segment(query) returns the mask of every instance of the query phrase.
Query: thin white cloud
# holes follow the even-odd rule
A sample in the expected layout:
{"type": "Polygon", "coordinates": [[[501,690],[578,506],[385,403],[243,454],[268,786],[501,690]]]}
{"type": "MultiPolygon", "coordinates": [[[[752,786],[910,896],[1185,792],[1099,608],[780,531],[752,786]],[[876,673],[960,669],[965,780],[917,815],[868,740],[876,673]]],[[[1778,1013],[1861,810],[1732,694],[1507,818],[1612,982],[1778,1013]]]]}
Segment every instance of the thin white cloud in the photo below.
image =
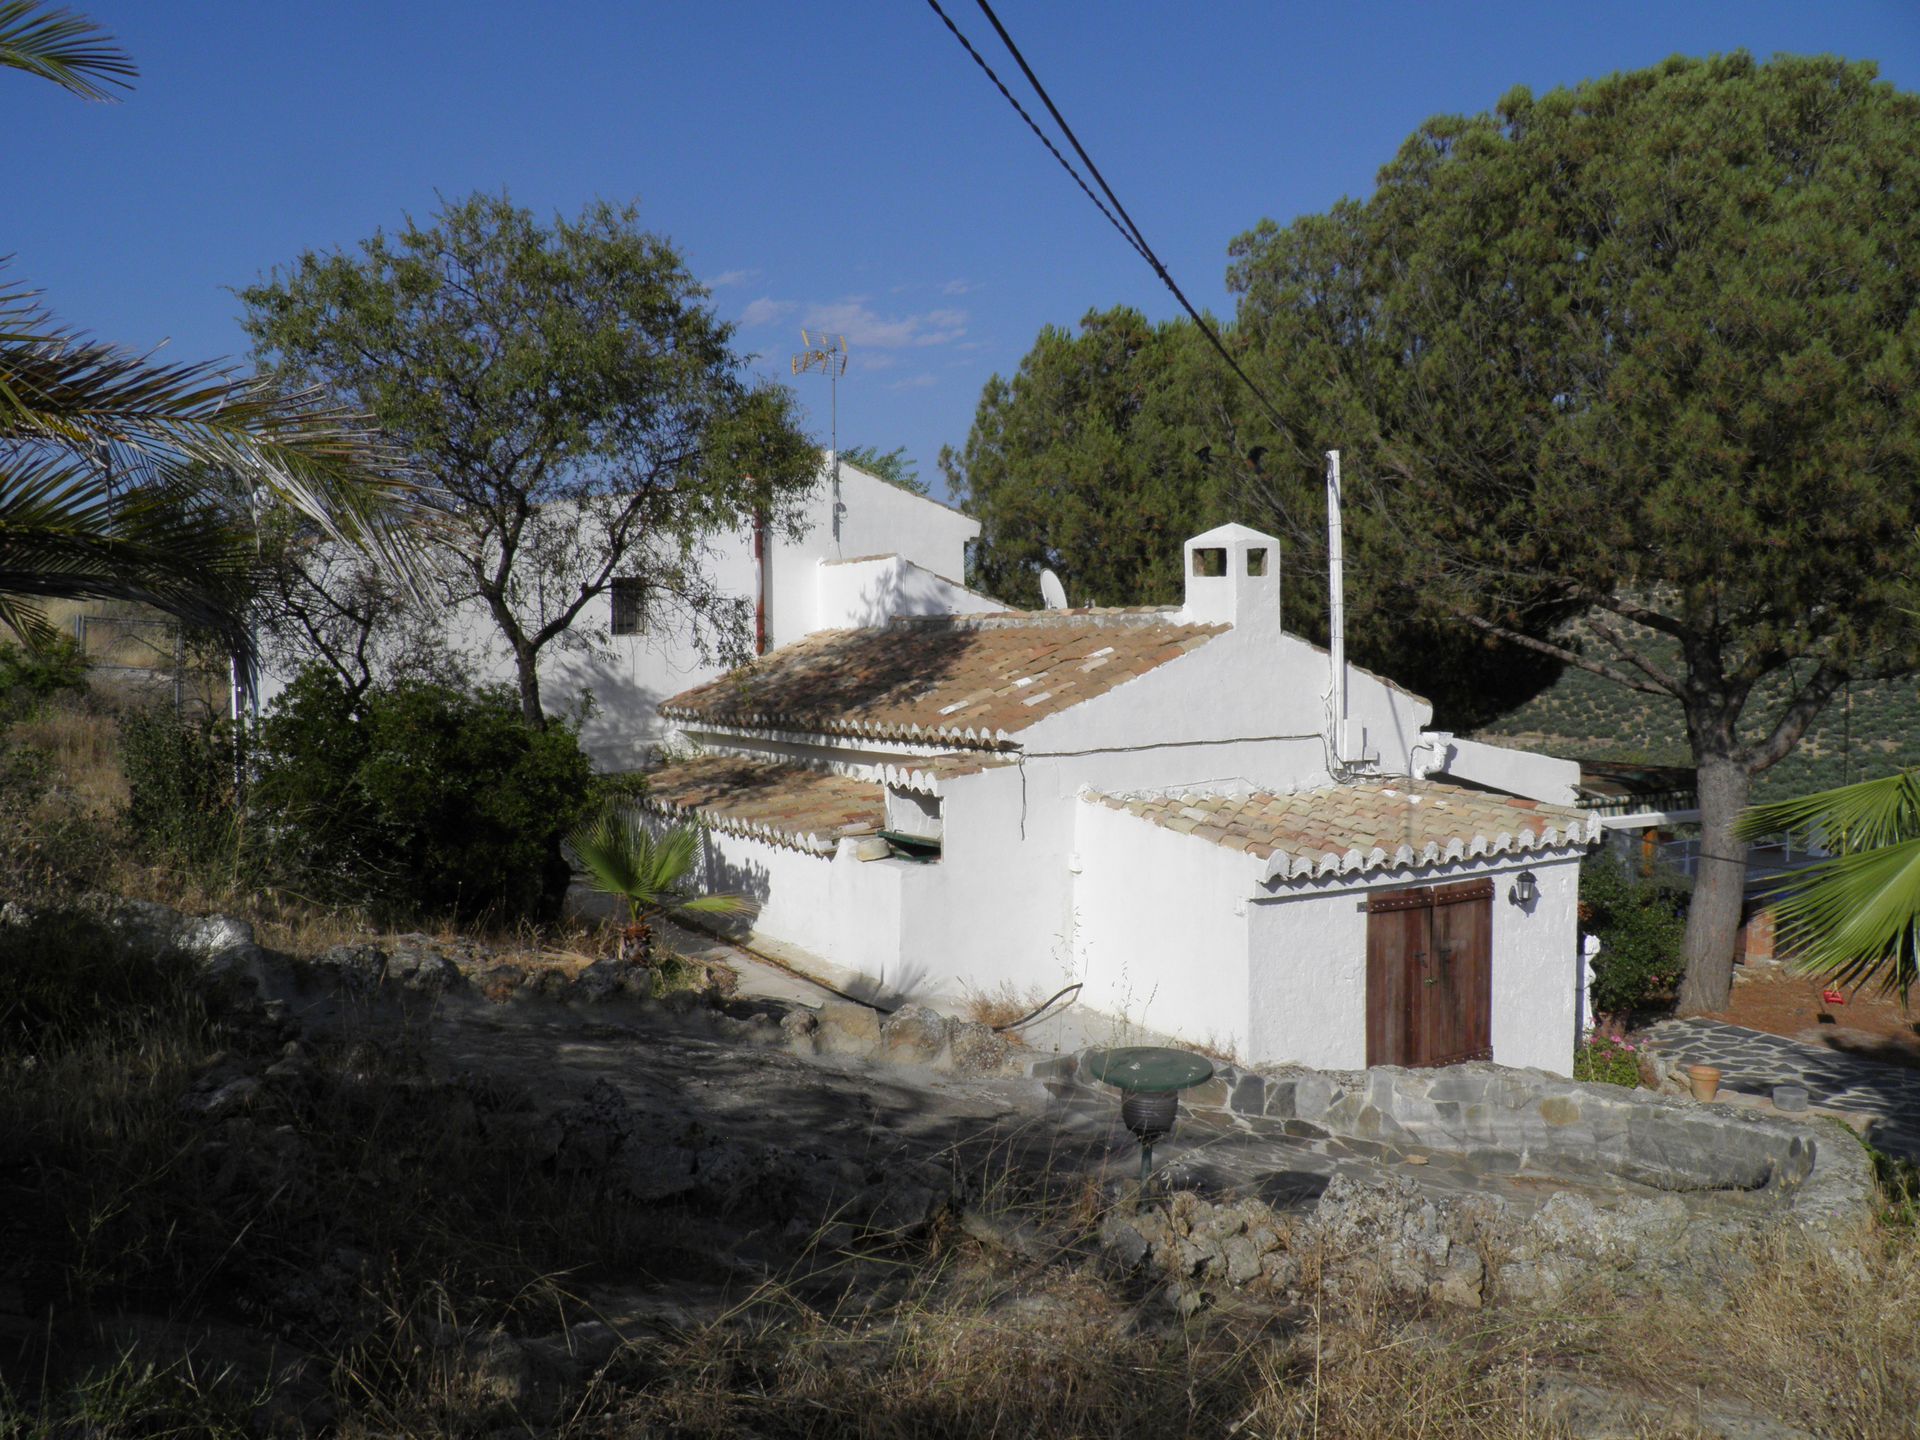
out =
{"type": "Polygon", "coordinates": [[[885,387],[890,390],[905,390],[931,387],[937,384],[937,378],[932,374],[923,372],[894,381],[885,387]]]}
{"type": "Polygon", "coordinates": [[[797,307],[795,302],[774,300],[768,297],[760,297],[749,303],[742,312],[739,323],[744,328],[758,328],[776,323],[790,315],[797,307]]]}
{"type": "Polygon", "coordinates": [[[706,282],[709,289],[718,289],[741,285],[759,277],[763,272],[757,268],[726,270],[706,282]]]}
{"type": "Polygon", "coordinates": [[[895,355],[887,352],[868,349],[862,351],[853,361],[854,368],[869,371],[881,371],[893,369],[899,362],[895,355]]]}
{"type": "Polygon", "coordinates": [[[960,296],[979,288],[976,284],[960,278],[955,278],[947,281],[940,288],[940,293],[950,296],[960,296]]]}
{"type": "Polygon", "coordinates": [[[764,328],[797,317],[802,328],[830,335],[846,335],[849,346],[873,368],[885,368],[892,361],[883,361],[877,353],[953,345],[968,334],[969,313],[961,308],[943,307],[916,312],[886,313],[875,309],[864,294],[833,301],[798,302],[762,296],[749,303],[740,314],[739,323],[745,329],[764,328]]]}

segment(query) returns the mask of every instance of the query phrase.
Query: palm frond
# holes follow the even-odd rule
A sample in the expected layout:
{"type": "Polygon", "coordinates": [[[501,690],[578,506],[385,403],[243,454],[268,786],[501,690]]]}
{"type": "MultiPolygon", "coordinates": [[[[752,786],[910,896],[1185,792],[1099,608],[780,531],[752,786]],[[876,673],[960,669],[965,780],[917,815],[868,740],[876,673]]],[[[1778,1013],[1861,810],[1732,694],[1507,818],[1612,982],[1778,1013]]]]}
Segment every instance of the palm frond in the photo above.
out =
{"type": "Polygon", "coordinates": [[[743,896],[719,893],[699,896],[690,893],[689,882],[699,858],[700,830],[690,825],[673,826],[656,837],[637,810],[608,808],[580,823],[563,841],[563,852],[594,890],[627,900],[637,918],[656,913],[737,914],[752,909],[752,902],[743,896]]]}
{"type": "Polygon", "coordinates": [[[196,483],[160,475],[117,495],[101,469],[53,449],[0,446],[0,617],[32,644],[43,644],[50,637],[34,599],[126,599],[153,605],[190,626],[214,632],[233,655],[252,658],[245,612],[253,578],[251,547],[196,483]]]}
{"type": "Polygon", "coordinates": [[[1876,978],[1882,989],[1899,992],[1904,1002],[1920,970],[1920,837],[1838,855],[1795,874],[1774,886],[1778,944],[1794,955],[1796,967],[1849,984],[1876,978]]]}
{"type": "Polygon", "coordinates": [[[67,331],[19,287],[0,287],[0,442],[62,448],[81,456],[118,453],[134,470],[184,483],[197,473],[203,486],[219,483],[238,490],[267,490],[330,537],[375,557],[391,575],[416,588],[426,536],[442,522],[430,491],[363,417],[327,402],[317,391],[284,393],[263,377],[243,377],[213,364],[168,365],[67,331]]]}
{"type": "Polygon", "coordinates": [[[1781,832],[1809,836],[1831,851],[1849,852],[1920,838],[1920,773],[1902,773],[1750,808],[1739,822],[1738,833],[1747,840],[1781,832]]]}
{"type": "Polygon", "coordinates": [[[47,7],[34,0],[0,0],[0,67],[13,68],[47,79],[85,100],[107,101],[117,98],[110,86],[126,90],[139,71],[127,54],[95,22],[69,11],[47,7]]]}

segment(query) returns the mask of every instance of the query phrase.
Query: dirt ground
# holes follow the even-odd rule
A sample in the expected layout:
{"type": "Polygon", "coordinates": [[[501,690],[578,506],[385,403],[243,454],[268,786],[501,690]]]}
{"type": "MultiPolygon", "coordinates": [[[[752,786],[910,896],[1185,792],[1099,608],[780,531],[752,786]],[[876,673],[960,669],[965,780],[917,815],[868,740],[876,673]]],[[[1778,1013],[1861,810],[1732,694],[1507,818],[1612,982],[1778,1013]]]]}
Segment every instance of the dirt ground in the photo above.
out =
{"type": "Polygon", "coordinates": [[[1913,997],[1912,1008],[1903,1007],[1897,995],[1886,995],[1873,988],[1855,990],[1843,987],[1844,1004],[1828,1004],[1821,996],[1826,983],[1795,973],[1778,963],[1749,965],[1738,968],[1729,1007],[1711,1018],[1804,1042],[1920,1069],[1920,994],[1913,997]]]}

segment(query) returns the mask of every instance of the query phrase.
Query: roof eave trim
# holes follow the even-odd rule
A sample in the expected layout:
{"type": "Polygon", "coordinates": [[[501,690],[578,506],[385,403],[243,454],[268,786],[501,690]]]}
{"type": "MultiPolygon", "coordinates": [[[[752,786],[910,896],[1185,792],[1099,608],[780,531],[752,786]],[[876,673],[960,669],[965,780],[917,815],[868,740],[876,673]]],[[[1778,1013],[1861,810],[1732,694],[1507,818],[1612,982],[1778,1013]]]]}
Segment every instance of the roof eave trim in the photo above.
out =
{"type": "Polygon", "coordinates": [[[1480,859],[1584,850],[1599,838],[1601,828],[1596,818],[1580,817],[1564,829],[1551,824],[1539,832],[1523,828],[1516,833],[1502,832],[1495,836],[1453,837],[1443,844],[1433,840],[1416,850],[1412,845],[1401,845],[1390,855],[1378,846],[1366,854],[1352,848],[1343,853],[1330,851],[1317,855],[1295,855],[1279,849],[1270,854],[1262,878],[1266,881],[1308,880],[1426,868],[1480,859]]]}

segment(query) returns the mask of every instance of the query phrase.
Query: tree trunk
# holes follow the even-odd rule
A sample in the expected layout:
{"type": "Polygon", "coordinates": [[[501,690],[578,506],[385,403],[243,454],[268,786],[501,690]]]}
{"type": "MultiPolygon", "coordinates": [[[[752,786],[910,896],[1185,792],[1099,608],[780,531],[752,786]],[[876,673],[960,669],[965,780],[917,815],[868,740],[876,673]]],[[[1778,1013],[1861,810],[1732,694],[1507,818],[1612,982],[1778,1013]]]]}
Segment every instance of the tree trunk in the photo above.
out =
{"type": "Polygon", "coordinates": [[[1724,1010],[1730,997],[1735,943],[1741,919],[1746,871],[1746,843],[1735,838],[1734,827],[1748,801],[1752,778],[1745,766],[1728,754],[1696,754],[1701,821],[1700,853],[1685,939],[1686,969],[1679,996],[1679,1012],[1685,1014],[1724,1010]]]}
{"type": "Polygon", "coordinates": [[[548,725],[542,704],[535,652],[517,647],[515,653],[519,693],[525,722],[534,730],[544,730],[548,725]]]}

